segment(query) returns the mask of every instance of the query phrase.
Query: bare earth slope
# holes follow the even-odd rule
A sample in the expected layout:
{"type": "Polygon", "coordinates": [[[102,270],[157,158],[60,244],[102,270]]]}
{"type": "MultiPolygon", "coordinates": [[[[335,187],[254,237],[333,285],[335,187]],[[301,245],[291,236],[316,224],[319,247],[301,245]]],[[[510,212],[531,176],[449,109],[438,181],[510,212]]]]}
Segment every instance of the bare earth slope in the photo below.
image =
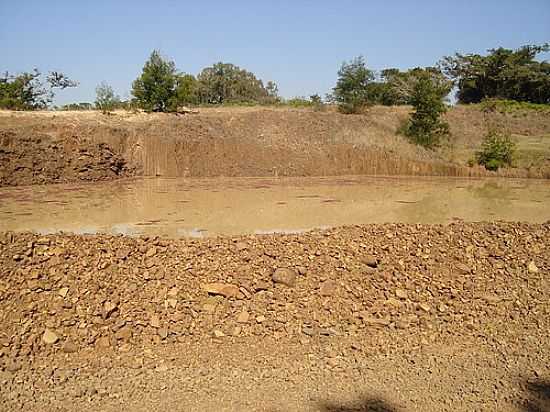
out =
{"type": "Polygon", "coordinates": [[[133,175],[133,171],[129,170],[122,155],[113,152],[107,144],[86,141],[73,142],[61,139],[53,139],[48,135],[36,134],[32,133],[27,136],[18,136],[14,131],[0,131],[0,186],[14,186],[24,184],[42,184],[81,181],[91,181],[112,180],[133,175]]]}
{"type": "MultiPolygon", "coordinates": [[[[453,144],[433,153],[411,145],[395,132],[408,113],[408,108],[374,107],[365,115],[345,116],[330,110],[322,112],[295,108],[241,108],[201,109],[198,115],[148,114],[134,114],[122,111],[110,116],[95,112],[0,112],[0,186],[83,180],[96,180],[134,175],[211,177],[216,176],[318,176],[359,174],[382,175],[421,175],[466,176],[488,175],[483,168],[466,168],[466,163],[477,149],[486,130],[485,117],[478,109],[460,107],[451,110],[447,116],[453,133],[453,144]]],[[[520,168],[502,171],[501,175],[543,177],[549,176],[550,150],[550,120],[546,114],[526,113],[520,116],[493,114],[494,121],[510,129],[520,144],[520,168]]]]}
{"type": "Polygon", "coordinates": [[[550,407],[550,224],[458,223],[446,226],[404,225],[355,226],[296,235],[245,236],[194,240],[65,235],[1,234],[0,240],[0,405],[6,410],[177,411],[548,411],[550,407]]]}

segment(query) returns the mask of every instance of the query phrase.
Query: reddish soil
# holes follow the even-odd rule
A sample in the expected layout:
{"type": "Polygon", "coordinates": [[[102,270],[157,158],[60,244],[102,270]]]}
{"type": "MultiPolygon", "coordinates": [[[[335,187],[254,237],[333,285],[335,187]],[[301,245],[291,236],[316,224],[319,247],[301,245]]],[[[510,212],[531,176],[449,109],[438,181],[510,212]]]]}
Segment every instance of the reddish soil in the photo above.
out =
{"type": "Polygon", "coordinates": [[[128,169],[124,158],[119,154],[114,153],[106,143],[78,142],[72,142],[65,140],[57,140],[46,134],[32,134],[28,136],[19,136],[13,131],[0,131],[0,186],[30,185],[82,181],[94,181],[111,180],[133,175],[133,171],[128,169]]]}
{"type": "Polygon", "coordinates": [[[45,411],[64,410],[299,411],[550,411],[550,222],[545,224],[489,223],[438,225],[378,225],[356,226],[296,235],[250,236],[178,240],[116,236],[39,235],[6,233],[0,234],[0,403],[5,410],[45,411]]]}

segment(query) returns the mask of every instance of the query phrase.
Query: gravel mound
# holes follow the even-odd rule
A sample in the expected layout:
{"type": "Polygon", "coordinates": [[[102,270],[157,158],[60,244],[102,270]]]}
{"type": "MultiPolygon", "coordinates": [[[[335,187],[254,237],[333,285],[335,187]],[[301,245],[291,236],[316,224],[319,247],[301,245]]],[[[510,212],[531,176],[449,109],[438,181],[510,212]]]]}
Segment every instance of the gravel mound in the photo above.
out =
{"type": "MultiPolygon", "coordinates": [[[[534,345],[532,362],[539,375],[550,372],[545,354],[550,347],[550,277],[550,224],[494,223],[457,223],[446,226],[408,225],[390,224],[347,227],[296,235],[272,235],[173,240],[146,237],[57,235],[42,236],[29,233],[0,233],[0,368],[6,376],[27,376],[24,382],[40,382],[43,364],[70,362],[73,371],[119,366],[131,370],[149,367],[149,354],[160,348],[178,353],[171,358],[191,363],[192,347],[210,348],[208,357],[231,363],[229,353],[245,341],[252,353],[265,345],[288,361],[288,375],[301,366],[285,351],[293,345],[304,348],[325,342],[314,351],[325,370],[337,370],[357,358],[353,353],[375,356],[399,356],[424,347],[483,339],[485,350],[503,353],[506,360],[517,358],[525,345],[534,345]],[[280,348],[276,342],[287,342],[280,348]]],[[[20,407],[32,407],[38,395],[24,395],[23,385],[6,378],[20,398],[10,400],[20,407]]],[[[95,389],[81,389],[77,384],[64,399],[102,399],[95,389]]]]}

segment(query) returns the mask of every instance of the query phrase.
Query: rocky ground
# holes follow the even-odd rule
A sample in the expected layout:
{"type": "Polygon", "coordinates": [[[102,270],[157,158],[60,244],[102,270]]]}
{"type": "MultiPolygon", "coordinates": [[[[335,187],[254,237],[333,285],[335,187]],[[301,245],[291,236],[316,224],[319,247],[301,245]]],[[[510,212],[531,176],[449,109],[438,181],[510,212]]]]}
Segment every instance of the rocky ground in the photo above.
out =
{"type": "Polygon", "coordinates": [[[273,235],[174,240],[117,236],[39,235],[27,233],[0,233],[0,409],[35,411],[71,410],[322,411],[550,411],[550,222],[542,225],[514,223],[457,223],[446,226],[388,225],[355,226],[296,235],[273,235]]]}

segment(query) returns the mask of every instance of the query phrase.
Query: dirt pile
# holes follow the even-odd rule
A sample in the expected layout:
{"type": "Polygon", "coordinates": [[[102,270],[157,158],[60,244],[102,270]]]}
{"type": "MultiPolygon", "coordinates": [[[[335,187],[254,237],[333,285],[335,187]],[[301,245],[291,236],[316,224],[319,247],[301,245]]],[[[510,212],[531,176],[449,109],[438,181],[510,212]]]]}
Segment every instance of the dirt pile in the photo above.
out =
{"type": "Polygon", "coordinates": [[[127,168],[125,160],[121,155],[114,152],[107,144],[81,141],[76,138],[72,141],[55,139],[46,134],[33,134],[25,136],[19,136],[16,132],[8,130],[0,130],[0,186],[26,185],[56,183],[76,181],[91,181],[110,180],[133,175],[133,171],[127,168]]]}
{"type": "MultiPolygon", "coordinates": [[[[274,235],[188,240],[102,236],[2,234],[0,238],[0,362],[12,394],[11,404],[26,409],[38,408],[37,398],[58,407],[59,399],[45,397],[45,391],[61,379],[65,386],[60,399],[70,402],[93,402],[87,407],[101,405],[111,395],[86,386],[79,375],[93,374],[92,382],[101,382],[103,372],[113,379],[126,379],[130,373],[137,383],[114,390],[121,401],[132,399],[132,393],[151,378],[127,372],[145,368],[167,373],[170,365],[186,365],[185,391],[206,387],[228,391],[210,372],[197,370],[209,364],[218,374],[226,361],[241,373],[246,356],[235,366],[235,352],[262,353],[267,349],[273,357],[269,362],[293,388],[297,383],[290,377],[312,372],[306,383],[322,377],[315,368],[354,380],[359,366],[374,368],[389,359],[421,359],[418,349],[449,345],[467,345],[470,359],[483,359],[479,365],[463,366],[468,371],[496,367],[499,373],[511,372],[510,361],[536,371],[536,376],[549,376],[550,316],[550,224],[536,225],[515,223],[473,224],[456,223],[448,226],[398,225],[357,226],[297,235],[274,235]],[[45,379],[42,370],[47,364],[70,365],[70,375],[54,370],[45,379]],[[27,394],[29,382],[34,382],[33,397],[27,394]],[[529,359],[522,358],[525,347],[530,347],[529,359]],[[310,360],[294,359],[298,352],[310,360]],[[20,383],[8,377],[25,377],[20,383]],[[486,353],[500,354],[493,360],[486,353]]],[[[513,400],[504,393],[516,384],[511,376],[501,377],[503,392],[493,392],[493,381],[484,382],[471,398],[472,406],[488,397],[501,405],[513,400]]],[[[246,369],[256,377],[264,369],[246,369]]],[[[447,367],[459,367],[455,358],[447,367]]],[[[229,374],[229,380],[242,376],[229,374]]]]}

